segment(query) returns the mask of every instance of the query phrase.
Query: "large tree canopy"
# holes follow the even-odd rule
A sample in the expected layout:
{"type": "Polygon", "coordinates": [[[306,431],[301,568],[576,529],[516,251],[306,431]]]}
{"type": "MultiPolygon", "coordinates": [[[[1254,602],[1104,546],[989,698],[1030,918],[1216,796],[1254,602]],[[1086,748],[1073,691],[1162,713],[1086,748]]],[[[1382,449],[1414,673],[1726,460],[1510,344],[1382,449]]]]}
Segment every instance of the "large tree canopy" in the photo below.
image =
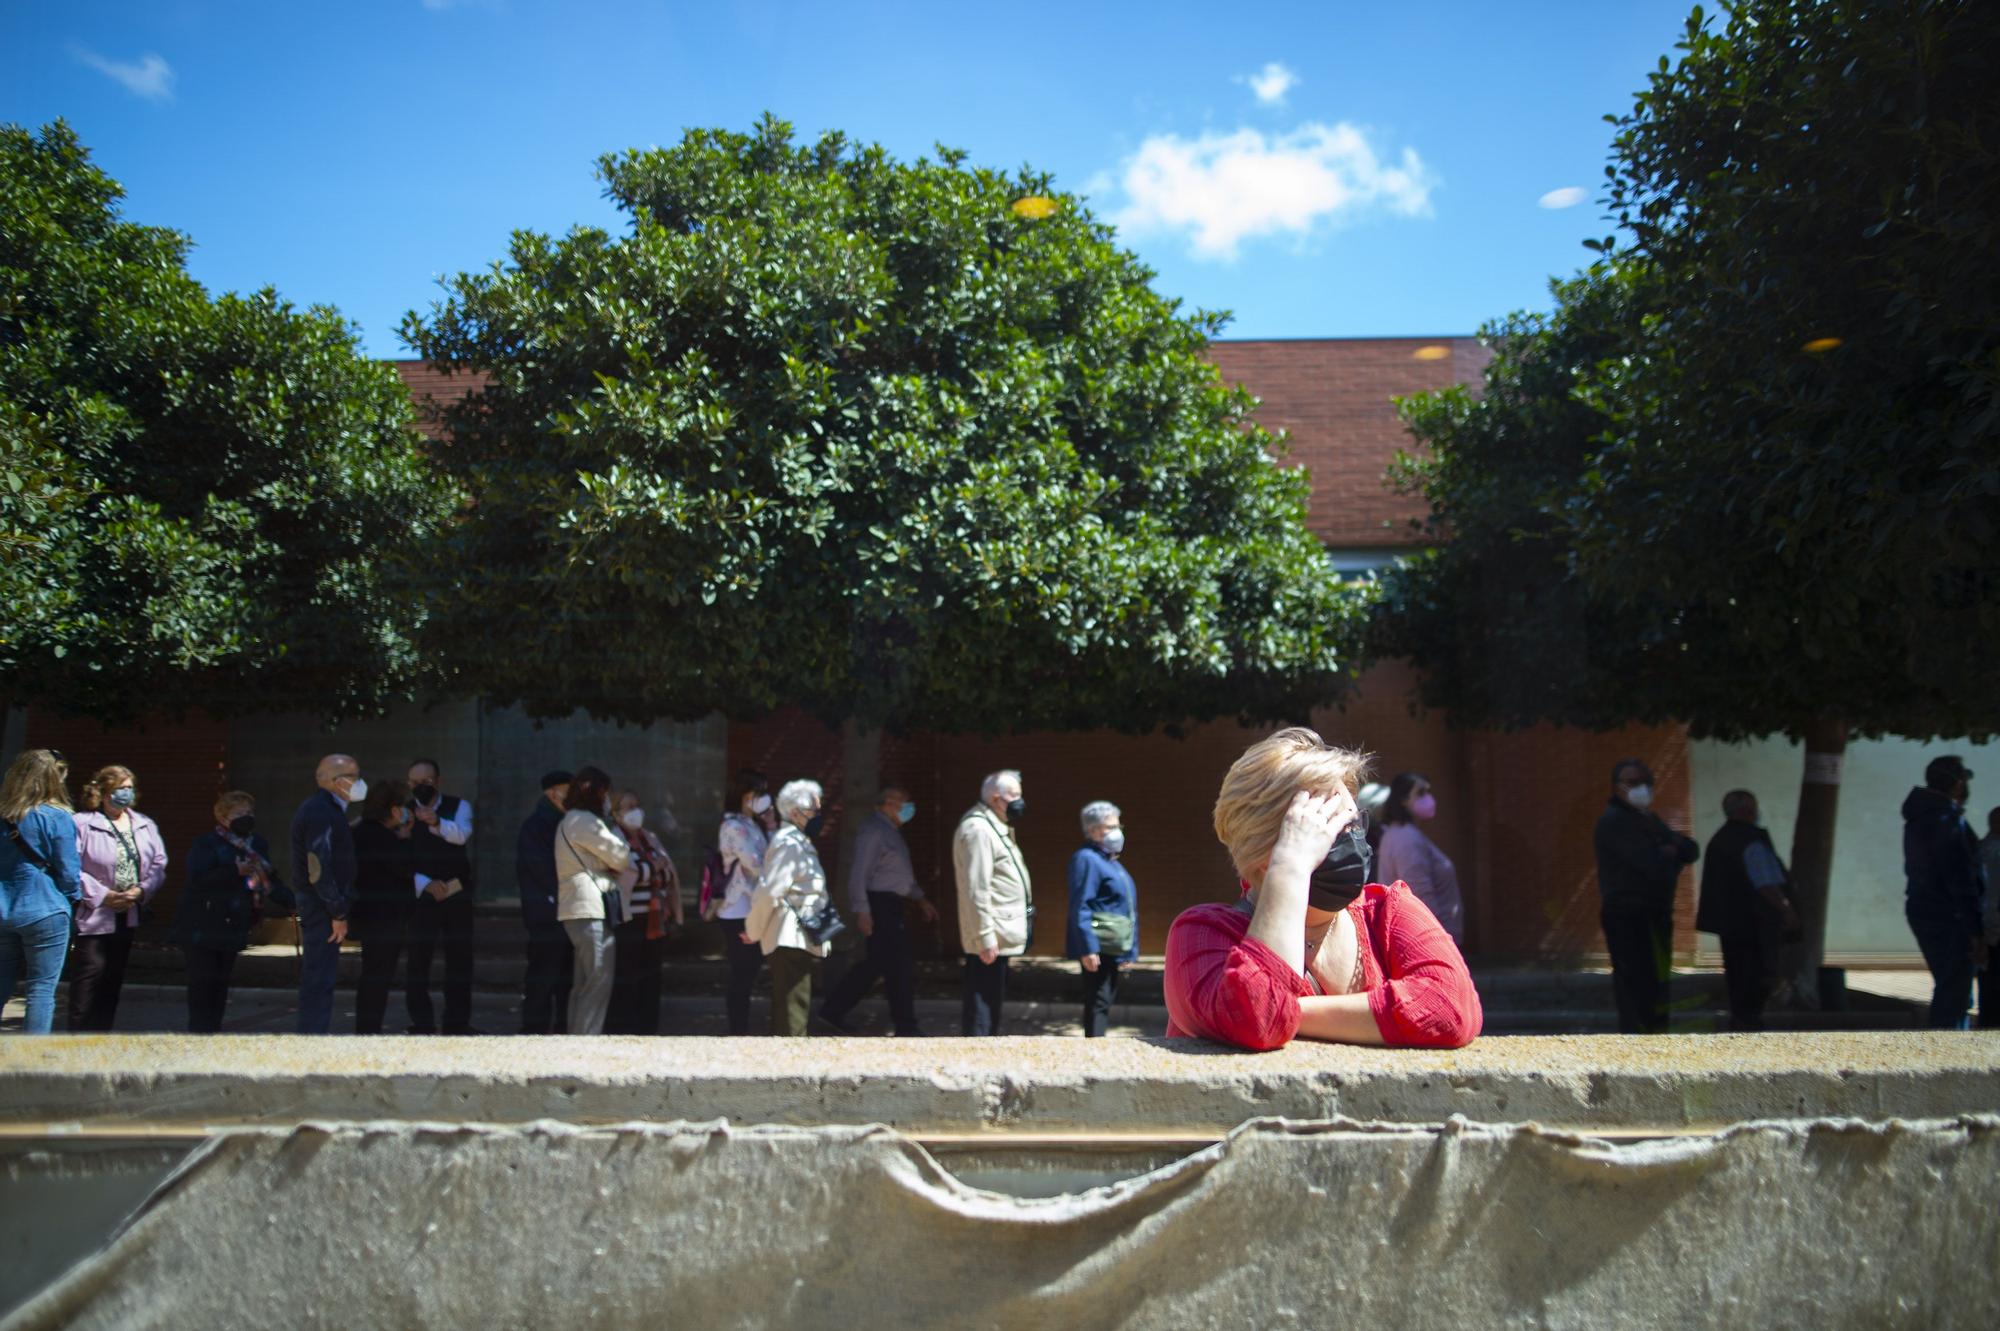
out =
{"type": "Polygon", "coordinates": [[[516,234],[506,262],[449,281],[445,301],[405,323],[405,338],[438,367],[482,372],[485,387],[449,410],[446,464],[474,495],[470,519],[456,528],[435,624],[441,643],[482,645],[462,656],[464,682],[547,715],[580,707],[622,719],[756,713],[788,702],[867,727],[1147,726],[1187,716],[1296,714],[1338,693],[1350,602],[1304,525],[1305,478],[1275,462],[1245,393],[1224,387],[1203,352],[1220,316],[1180,314],[1074,198],[1051,194],[1046,176],[970,169],[956,152],[907,163],[831,134],[806,147],[768,116],[750,134],[693,131],[676,147],[603,158],[608,193],[631,217],[630,233],[516,234]]]}
{"type": "MultiPolygon", "coordinates": [[[[1663,60],[1614,140],[1608,197],[1622,232],[1595,244],[1605,258],[1557,290],[1551,316],[1518,316],[1486,330],[1496,353],[1480,397],[1457,390],[1407,401],[1404,416],[1426,450],[1407,461],[1402,478],[1430,498],[1437,548],[1385,578],[1371,631],[1374,651],[1412,656],[1425,667],[1423,695],[1464,723],[1686,721],[1694,734],[1736,739],[1779,733],[1807,739],[1808,757],[1792,865],[1809,928],[1821,929],[1842,749],[1851,733],[1986,736],[2000,726],[2000,577],[1992,559],[2000,518],[2000,109],[1990,74],[2000,50],[2000,7],[1958,0],[1744,0],[1716,32],[1697,8],[1676,63],[1663,60]]],[[[1803,953],[1802,979],[1819,958],[1816,940],[1803,953]]]]}
{"type": "Polygon", "coordinates": [[[453,509],[450,487],[425,467],[407,393],[392,369],[362,357],[353,330],[331,309],[294,310],[270,292],[212,299],[185,272],[186,237],[119,219],[120,187],[92,164],[71,130],[59,122],[37,133],[0,126],[0,541],[7,559],[0,580],[0,698],[114,719],[154,710],[292,707],[332,713],[370,709],[409,689],[418,674],[413,632],[422,607],[397,569],[453,509]]]}

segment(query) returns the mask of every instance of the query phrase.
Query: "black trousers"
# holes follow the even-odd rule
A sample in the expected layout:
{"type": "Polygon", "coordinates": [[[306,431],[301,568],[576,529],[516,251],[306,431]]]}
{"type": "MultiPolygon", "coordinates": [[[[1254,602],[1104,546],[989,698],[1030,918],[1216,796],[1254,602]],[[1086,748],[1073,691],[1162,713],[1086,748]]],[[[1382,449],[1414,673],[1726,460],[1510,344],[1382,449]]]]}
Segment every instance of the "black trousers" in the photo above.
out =
{"type": "Polygon", "coordinates": [[[1738,1032],[1756,1032],[1764,1029],[1763,1016],[1768,986],[1770,950],[1765,940],[1753,935],[1720,938],[1730,1017],[1729,1029],[1738,1032]]]}
{"type": "Polygon", "coordinates": [[[444,956],[444,1007],[442,1029],[445,1034],[465,1034],[471,1027],[474,910],[469,887],[440,902],[426,894],[418,896],[409,923],[406,1003],[412,1028],[422,1033],[437,1029],[428,982],[433,955],[441,948],[444,956]]]}
{"type": "Polygon", "coordinates": [[[906,916],[906,898],[892,893],[868,892],[867,897],[873,933],[867,937],[864,955],[854,960],[824,1003],[824,1010],[831,1018],[842,1019],[870,992],[878,978],[883,981],[896,1035],[909,1036],[919,1033],[914,1003],[914,969],[906,916]]]}
{"type": "Polygon", "coordinates": [[[622,922],[615,931],[613,976],[604,1029],[605,1034],[658,1035],[660,1030],[661,970],[666,940],[646,938],[647,918],[642,917],[622,922]]]}
{"type": "Polygon", "coordinates": [[[574,971],[574,954],[571,942],[558,922],[530,926],[527,944],[521,1034],[564,1034],[567,1030],[567,1012],[574,971]]]}
{"type": "Polygon", "coordinates": [[[1667,1027],[1668,980],[1671,964],[1672,910],[1608,903],[1603,904],[1600,919],[1611,959],[1620,1033],[1663,1033],[1667,1027]]]}
{"type": "Polygon", "coordinates": [[[962,1005],[962,1034],[966,1036],[986,1036],[999,1034],[1006,992],[1009,957],[998,956],[990,963],[982,962],[977,955],[967,954],[965,958],[964,987],[962,1005]]]}
{"type": "Polygon", "coordinates": [[[388,997],[397,980],[397,963],[405,944],[404,930],[385,923],[370,927],[361,937],[361,970],[357,985],[355,1030],[358,1035],[381,1034],[388,997]]]}
{"type": "Polygon", "coordinates": [[[751,993],[764,958],[761,946],[755,942],[743,943],[740,937],[745,922],[740,919],[717,919],[716,923],[723,932],[727,971],[725,1003],[729,1034],[734,1035],[748,1035],[751,993]]]}
{"type": "Polygon", "coordinates": [[[231,975],[238,956],[237,951],[196,946],[187,946],[183,948],[187,967],[187,996],[190,1033],[216,1033],[220,1031],[229,992],[231,975]]]}
{"type": "Polygon", "coordinates": [[[112,934],[75,936],[68,962],[68,1029],[72,1032],[106,1032],[112,1029],[135,931],[121,912],[112,934]]]}
{"type": "Polygon", "coordinates": [[[1115,1001],[1119,981],[1120,963],[1114,956],[1100,953],[1097,971],[1083,971],[1084,1006],[1083,1017],[1084,1033],[1087,1038],[1100,1038],[1106,1035],[1111,1011],[1115,1001]]]}

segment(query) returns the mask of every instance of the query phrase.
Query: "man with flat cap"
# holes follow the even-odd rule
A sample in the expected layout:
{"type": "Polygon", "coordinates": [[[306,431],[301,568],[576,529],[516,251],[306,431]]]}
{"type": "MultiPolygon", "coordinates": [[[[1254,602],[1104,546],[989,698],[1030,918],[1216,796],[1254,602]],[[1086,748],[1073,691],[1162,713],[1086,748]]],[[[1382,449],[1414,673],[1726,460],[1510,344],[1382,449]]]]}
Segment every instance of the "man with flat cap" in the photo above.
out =
{"type": "Polygon", "coordinates": [[[1987,963],[1982,913],[1985,884],[1978,843],[1963,814],[1973,774],[1958,756],[1948,755],[1933,759],[1926,767],[1924,785],[1913,789],[1902,806],[1906,894],[1906,917],[1935,983],[1927,1025],[1939,1029],[1965,1029],[1974,973],[1987,963]]]}

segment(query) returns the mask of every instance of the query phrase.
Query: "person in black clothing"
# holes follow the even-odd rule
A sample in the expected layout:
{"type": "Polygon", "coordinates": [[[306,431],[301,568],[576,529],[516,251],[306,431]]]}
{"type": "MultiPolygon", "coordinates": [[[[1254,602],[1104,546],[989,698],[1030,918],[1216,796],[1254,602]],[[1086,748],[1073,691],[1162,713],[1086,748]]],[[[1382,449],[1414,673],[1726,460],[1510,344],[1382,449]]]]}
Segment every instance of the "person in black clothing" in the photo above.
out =
{"type": "Polygon", "coordinates": [[[1778,949],[1784,936],[1800,929],[1800,920],[1788,896],[1789,876],[1774,850],[1769,833],[1760,826],[1757,799],[1751,792],[1736,789],[1723,798],[1726,822],[1709,841],[1704,854],[1696,928],[1718,936],[1722,952],[1732,1031],[1746,1032],[1763,1030],[1763,1012],[1771,979],[1777,974],[1778,949]]]}
{"type": "Polygon", "coordinates": [[[1682,866],[1697,861],[1701,850],[1691,838],[1676,833],[1651,811],[1653,776],[1644,763],[1632,758],[1614,765],[1611,797],[1594,830],[1602,925],[1611,959],[1620,1033],[1665,1032],[1674,893],[1682,866]]]}
{"type": "Polygon", "coordinates": [[[410,925],[406,1000],[413,1034],[430,1034],[436,1030],[429,984],[432,957],[441,947],[444,959],[444,1007],[441,1031],[447,1035],[480,1034],[471,1024],[474,959],[474,918],[472,866],[468,846],[473,828],[473,812],[469,801],[440,792],[440,770],[435,759],[420,758],[409,766],[410,811],[414,820],[409,836],[415,861],[416,899],[410,925]]]}
{"type": "Polygon", "coordinates": [[[414,904],[415,863],[411,839],[412,817],[407,807],[411,795],[407,782],[392,780],[371,788],[361,807],[360,820],[353,833],[357,861],[354,904],[350,912],[350,933],[360,939],[362,951],[361,973],[357,988],[355,1030],[360,1035],[381,1034],[388,996],[394,984],[399,955],[408,940],[414,904]]]}
{"type": "Polygon", "coordinates": [[[1985,881],[1977,842],[1962,813],[1973,774],[1957,756],[1944,756],[1926,765],[1924,786],[1913,789],[1902,806],[1907,919],[1935,983],[1927,1023],[1935,1029],[1965,1029],[1974,973],[1988,962],[1982,916],[1985,881]]]}
{"type": "Polygon", "coordinates": [[[516,857],[520,907],[527,936],[521,1034],[566,1034],[568,1004],[573,978],[573,950],[557,916],[557,885],[554,858],[555,841],[564,813],[572,773],[555,769],[541,778],[541,796],[518,832],[516,857]]]}
{"type": "Polygon", "coordinates": [[[189,1033],[214,1033],[221,1030],[234,963],[248,942],[250,931],[263,913],[289,914],[295,905],[293,895],[275,872],[265,838],[255,832],[254,797],[241,790],[222,793],[212,809],[217,825],[195,841],[187,854],[187,885],[176,914],[171,936],[187,958],[189,1033]]]}

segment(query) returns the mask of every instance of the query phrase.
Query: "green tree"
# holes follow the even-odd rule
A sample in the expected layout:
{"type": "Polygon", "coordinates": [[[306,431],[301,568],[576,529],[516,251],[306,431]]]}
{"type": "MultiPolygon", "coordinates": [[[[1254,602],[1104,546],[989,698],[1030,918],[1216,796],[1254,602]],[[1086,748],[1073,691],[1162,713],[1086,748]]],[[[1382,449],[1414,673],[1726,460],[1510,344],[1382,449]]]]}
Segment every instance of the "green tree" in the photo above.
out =
{"type": "Polygon", "coordinates": [[[677,147],[604,157],[607,192],[632,219],[629,233],[516,234],[505,263],[448,281],[446,300],[405,322],[405,339],[439,368],[481,372],[485,386],[450,411],[445,463],[473,494],[434,621],[442,640],[505,644],[461,665],[478,691],[547,716],[580,707],[621,720],[752,714],[794,703],[847,728],[849,791],[871,779],[870,738],[887,726],[998,731],[1042,726],[1142,728],[1186,717],[1296,715],[1338,693],[1351,602],[1304,526],[1305,477],[1276,463],[1246,394],[1224,387],[1203,351],[1222,316],[1181,313],[1073,197],[1052,195],[1045,175],[969,169],[957,151],[907,163],[833,133],[806,147],[768,116],[750,134],[692,131],[677,147]]]}
{"type": "Polygon", "coordinates": [[[1597,243],[1607,258],[1559,291],[1556,313],[1490,329],[1497,352],[1482,400],[1461,393],[1407,403],[1406,418],[1431,455],[1404,474],[1433,500],[1433,529],[1450,544],[1387,580],[1375,630],[1377,650],[1404,650],[1432,668],[1426,696],[1468,722],[1686,720],[1696,736],[1803,738],[1808,755],[1791,867],[1810,938],[1795,961],[1804,994],[1822,955],[1839,757],[1850,735],[1990,735],[2000,690],[2000,595],[1991,560],[2000,502],[2000,107],[1991,93],[1990,60],[2000,48],[2000,9],[1973,3],[1753,0],[1731,7],[1719,33],[1695,10],[1677,62],[1664,61],[1619,127],[1608,172],[1610,203],[1623,234],[1597,243]],[[1496,628],[1480,594],[1498,584],[1518,617],[1496,628]]]}
{"type": "Polygon", "coordinates": [[[0,126],[0,540],[6,556],[0,629],[0,699],[119,720],[150,710],[298,707],[332,714],[372,709],[410,689],[419,672],[413,637],[422,607],[402,569],[454,508],[450,487],[425,464],[408,395],[392,369],[361,356],[354,331],[330,308],[296,311],[271,292],[211,299],[185,272],[186,237],[119,218],[120,187],[93,164],[71,130],[59,121],[37,133],[0,126]]]}

